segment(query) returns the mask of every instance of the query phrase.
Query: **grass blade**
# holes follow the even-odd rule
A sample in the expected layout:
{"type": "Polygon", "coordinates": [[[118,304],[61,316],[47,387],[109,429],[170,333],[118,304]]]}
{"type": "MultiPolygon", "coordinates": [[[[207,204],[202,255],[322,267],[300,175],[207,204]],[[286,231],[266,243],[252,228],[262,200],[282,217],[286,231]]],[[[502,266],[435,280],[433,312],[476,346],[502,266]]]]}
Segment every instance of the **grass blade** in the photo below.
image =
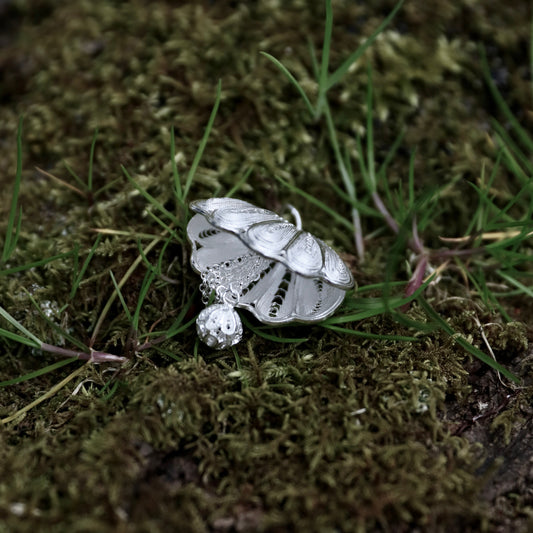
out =
{"type": "Polygon", "coordinates": [[[372,44],[378,36],[392,20],[403,4],[404,0],[400,0],[391,12],[361,46],[356,49],[328,78],[327,89],[330,89],[342,79],[353,63],[357,61],[372,44]]]}
{"type": "MultiPolygon", "coordinates": [[[[116,291],[113,291],[98,318],[95,325],[90,339],[89,346],[93,346],[95,342],[100,329],[101,328],[117,294],[116,291]]],[[[118,283],[119,289],[123,286],[143,260],[140,254],[133,262],[118,283]]],[[[162,237],[157,237],[145,247],[144,253],[147,254],[162,240],[162,237]]]]}
{"type": "Polygon", "coordinates": [[[33,346],[39,348],[43,344],[42,341],[29,331],[19,322],[10,314],[2,307],[0,305],[0,316],[1,316],[18,330],[25,335],[34,342],[33,346]]]}
{"type": "Polygon", "coordinates": [[[182,202],[185,202],[198,166],[204,151],[216,117],[221,98],[221,80],[218,81],[215,102],[204,133],[188,173],[185,184],[183,188],[182,202]]]}
{"type": "Polygon", "coordinates": [[[177,199],[179,204],[183,206],[183,192],[180,179],[179,173],[177,167],[175,149],[175,136],[174,125],[171,128],[171,141],[170,145],[171,157],[171,164],[175,190],[177,199]]]}
{"type": "Polygon", "coordinates": [[[129,322],[132,324],[132,317],[130,312],[125,301],[119,286],[113,273],[110,269],[109,273],[114,287],[117,295],[129,322]]]}
{"type": "Polygon", "coordinates": [[[2,328],[0,328],[0,336],[13,340],[19,343],[27,345],[36,348],[41,347],[32,340],[2,328]]]}
{"type": "MultiPolygon", "coordinates": [[[[80,285],[82,279],[97,249],[102,238],[103,234],[98,234],[98,235],[85,260],[80,270],[76,276],[73,282],[72,288],[69,297],[71,301],[73,299],[80,285]]],[[[77,270],[77,268],[74,269],[77,270]]]]}
{"type": "Polygon", "coordinates": [[[391,341],[416,342],[420,341],[420,338],[410,336],[394,335],[387,335],[371,333],[364,331],[360,331],[341,327],[333,325],[325,325],[324,327],[331,330],[339,333],[362,337],[365,338],[380,340],[391,341]]]}
{"type": "MultiPolygon", "coordinates": [[[[282,343],[298,343],[305,342],[309,340],[309,338],[303,338],[283,337],[265,332],[263,327],[256,327],[242,314],[241,317],[243,324],[255,334],[265,339],[273,342],[282,343]]],[[[275,326],[266,328],[269,330],[273,330],[275,326]]]]}
{"type": "Polygon", "coordinates": [[[93,137],[90,150],[89,163],[88,174],[87,187],[88,191],[92,193],[93,187],[93,166],[94,156],[96,141],[98,133],[98,128],[96,128],[93,137]]]}
{"type": "Polygon", "coordinates": [[[146,200],[164,214],[172,221],[177,225],[179,225],[179,220],[170,212],[154,197],[139,185],[135,181],[131,176],[125,167],[121,165],[123,172],[132,185],[137,189],[146,200]]]}
{"type": "MultiPolygon", "coordinates": [[[[80,186],[82,188],[80,189],[67,183],[60,179],[60,183],[64,184],[72,190],[76,192],[83,197],[86,197],[83,191],[87,191],[87,184],[83,182],[83,181],[77,174],[70,166],[66,161],[62,161],[65,167],[69,173],[80,186]]],[[[52,179],[58,179],[54,175],[52,179]]],[[[39,169],[41,172],[43,171],[39,169]]],[[[48,175],[52,176],[51,174],[48,175]]]]}
{"type": "Polygon", "coordinates": [[[132,326],[134,331],[138,331],[138,327],[140,314],[143,303],[150,288],[152,283],[156,276],[154,270],[149,270],[146,274],[141,287],[139,294],[136,308],[133,317],[132,322],[132,326]]]}
{"type": "Polygon", "coordinates": [[[40,266],[47,264],[58,259],[63,259],[74,253],[70,251],[53,256],[33,262],[18,266],[9,268],[8,269],[0,270],[0,276],[7,275],[31,269],[40,266]]]}
{"type": "MultiPolygon", "coordinates": [[[[357,197],[355,185],[355,181],[349,171],[342,156],[333,119],[327,100],[324,105],[324,109],[330,141],[345,190],[348,195],[353,202],[357,202],[357,197]]],[[[358,257],[363,261],[364,255],[364,241],[361,220],[359,210],[352,205],[351,213],[352,217],[354,242],[358,257]]]]}
{"type": "Polygon", "coordinates": [[[0,387],[10,386],[16,384],[36,378],[51,372],[78,360],[78,358],[72,358],[68,359],[62,360],[50,365],[35,371],[18,377],[13,379],[0,382],[0,387]]]}
{"type": "Polygon", "coordinates": [[[520,140],[530,153],[533,152],[533,141],[525,129],[520,124],[516,117],[511,110],[495,84],[492,78],[485,50],[482,46],[480,50],[482,68],[491,93],[501,111],[509,122],[520,140]]]}
{"type": "Polygon", "coordinates": [[[418,301],[421,306],[429,317],[445,332],[449,335],[465,350],[486,364],[512,381],[518,384],[520,382],[519,378],[512,373],[478,348],[471,344],[462,337],[458,336],[454,330],[449,325],[429,304],[422,296],[418,301]]]}
{"type": "Polygon", "coordinates": [[[185,243],[184,242],[184,238],[177,233],[176,232],[172,227],[168,225],[156,215],[150,211],[148,210],[147,212],[150,217],[156,222],[167,232],[174,238],[176,242],[178,242],[181,244],[185,243]]]}
{"type": "Polygon", "coordinates": [[[235,193],[248,179],[254,167],[250,166],[246,171],[242,178],[236,182],[234,186],[229,190],[225,196],[228,197],[232,197],[235,193]]]}
{"type": "Polygon", "coordinates": [[[17,411],[13,414],[5,418],[0,420],[0,423],[6,424],[15,420],[25,413],[29,411],[47,399],[52,397],[60,390],[70,382],[85,371],[86,367],[89,363],[86,363],[74,371],[59,383],[55,385],[34,401],[17,411]]]}
{"type": "Polygon", "coordinates": [[[53,321],[42,309],[39,304],[31,294],[27,290],[23,288],[24,291],[39,314],[44,321],[57,333],[61,336],[66,339],[79,348],[83,351],[87,349],[85,345],[81,342],[72,336],[53,321]]]}
{"type": "Polygon", "coordinates": [[[316,110],[315,111],[315,119],[319,118],[322,112],[326,98],[328,88],[327,84],[328,80],[329,64],[329,60],[331,44],[333,18],[332,11],[331,0],[326,0],[326,16],[322,55],[319,73],[318,83],[319,85],[319,93],[316,110]]]}
{"type": "Polygon", "coordinates": [[[531,298],[533,298],[533,290],[530,288],[524,285],[514,278],[506,273],[498,269],[497,274],[511,284],[518,288],[520,292],[527,295],[531,298]]]}
{"type": "Polygon", "coordinates": [[[22,214],[22,210],[18,206],[18,202],[22,173],[22,137],[23,117],[20,115],[17,132],[17,147],[16,172],[7,227],[2,255],[2,261],[6,262],[14,251],[19,236],[22,214]]]}
{"type": "Polygon", "coordinates": [[[342,225],[349,230],[353,230],[353,226],[351,222],[341,215],[339,213],[322,202],[317,198],[301,189],[291,184],[278,176],[274,176],[277,181],[278,181],[290,190],[297,193],[311,203],[315,205],[325,212],[342,225]]]}
{"type": "Polygon", "coordinates": [[[266,52],[262,51],[260,53],[271,61],[286,77],[293,86],[297,89],[303,100],[310,114],[314,117],[315,115],[315,110],[303,88],[289,70],[277,59],[273,56],[266,52]]]}
{"type": "Polygon", "coordinates": [[[367,161],[368,177],[371,188],[370,193],[374,194],[377,188],[375,170],[374,146],[373,143],[373,84],[372,69],[370,63],[367,64],[367,75],[368,79],[366,104],[367,108],[367,119],[366,123],[367,131],[367,161]]]}

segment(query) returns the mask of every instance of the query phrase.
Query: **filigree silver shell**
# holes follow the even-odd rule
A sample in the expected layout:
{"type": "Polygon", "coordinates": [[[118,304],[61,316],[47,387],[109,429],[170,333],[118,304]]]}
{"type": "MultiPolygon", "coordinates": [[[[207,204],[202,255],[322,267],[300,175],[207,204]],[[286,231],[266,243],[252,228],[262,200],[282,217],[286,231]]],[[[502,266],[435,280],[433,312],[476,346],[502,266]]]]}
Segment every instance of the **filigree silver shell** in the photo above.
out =
{"type": "Polygon", "coordinates": [[[331,315],[344,299],[345,292],[354,286],[352,274],[337,254],[321,240],[271,211],[257,207],[245,201],[227,198],[213,198],[191,202],[190,208],[197,213],[189,222],[187,232],[192,245],[191,265],[203,277],[201,287],[205,302],[214,290],[216,302],[246,309],[266,324],[279,324],[294,321],[309,323],[320,321],[331,315]]]}

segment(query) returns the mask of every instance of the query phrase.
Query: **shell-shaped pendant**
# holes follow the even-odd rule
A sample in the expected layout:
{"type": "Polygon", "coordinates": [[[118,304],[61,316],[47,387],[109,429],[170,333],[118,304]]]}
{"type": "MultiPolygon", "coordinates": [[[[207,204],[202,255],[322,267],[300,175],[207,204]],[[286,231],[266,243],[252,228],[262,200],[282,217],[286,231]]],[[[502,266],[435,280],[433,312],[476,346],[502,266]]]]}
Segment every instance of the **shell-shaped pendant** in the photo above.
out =
{"type": "Polygon", "coordinates": [[[229,311],[235,306],[252,312],[261,322],[268,324],[282,324],[294,321],[309,323],[317,322],[329,317],[342,302],[347,291],[355,285],[352,274],[336,252],[318,238],[300,228],[299,213],[293,211],[298,221],[296,226],[275,213],[241,200],[226,198],[193,201],[190,206],[196,213],[189,222],[187,232],[192,245],[191,265],[202,277],[201,289],[206,303],[214,290],[216,304],[224,308],[210,306],[199,315],[198,334],[208,345],[220,349],[236,344],[242,336],[242,326],[225,338],[225,326],[230,331],[234,323],[229,311]]]}

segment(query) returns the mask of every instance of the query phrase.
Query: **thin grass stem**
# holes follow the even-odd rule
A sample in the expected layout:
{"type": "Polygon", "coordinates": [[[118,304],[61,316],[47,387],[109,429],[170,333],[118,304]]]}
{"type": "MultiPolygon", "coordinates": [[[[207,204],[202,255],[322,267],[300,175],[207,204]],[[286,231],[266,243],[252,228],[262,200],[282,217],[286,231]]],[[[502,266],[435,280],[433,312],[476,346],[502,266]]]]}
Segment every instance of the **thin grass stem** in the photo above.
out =
{"type": "Polygon", "coordinates": [[[331,43],[333,19],[331,0],[326,0],[325,4],[326,8],[326,14],[324,36],[321,62],[319,72],[318,84],[319,88],[317,103],[314,115],[315,120],[319,119],[322,113],[327,96],[328,86],[328,78],[329,60],[331,43]]]}
{"type": "Polygon", "coordinates": [[[12,422],[46,400],[52,397],[71,381],[83,373],[86,369],[86,363],[73,372],[59,383],[55,385],[34,401],[17,411],[13,414],[5,418],[0,420],[1,423],[6,424],[12,422]]]}
{"type": "MultiPolygon", "coordinates": [[[[114,301],[117,295],[116,291],[113,292],[106,303],[95,325],[90,341],[90,347],[92,347],[96,341],[97,336],[114,301]]],[[[132,264],[118,283],[118,287],[122,288],[125,283],[143,260],[142,256],[140,254],[132,264]]],[[[155,238],[151,243],[149,243],[144,251],[146,255],[161,241],[163,236],[155,238]]]]}
{"type": "Polygon", "coordinates": [[[16,247],[20,231],[22,214],[22,210],[18,205],[18,201],[22,176],[22,142],[23,118],[21,115],[19,118],[17,133],[17,143],[16,174],[13,189],[10,209],[6,231],[3,251],[2,252],[2,262],[7,262],[16,247]]]}
{"type": "Polygon", "coordinates": [[[87,189],[92,195],[93,189],[93,167],[94,157],[96,142],[98,134],[98,128],[96,128],[93,137],[91,144],[89,160],[88,174],[87,181],[87,189]]]}
{"type": "Polygon", "coordinates": [[[35,335],[28,330],[18,321],[2,307],[0,305],[0,315],[8,322],[27,337],[33,341],[35,347],[39,347],[42,345],[42,341],[35,335]]]}
{"type": "Polygon", "coordinates": [[[391,22],[403,4],[404,0],[400,0],[391,12],[378,27],[366,40],[363,44],[356,49],[353,53],[349,55],[343,63],[329,76],[328,80],[327,89],[330,89],[341,80],[348,71],[352,64],[356,62],[373,43],[379,35],[391,22]]]}
{"type": "Polygon", "coordinates": [[[259,53],[261,54],[272,62],[286,77],[292,85],[296,88],[303,100],[311,116],[315,117],[315,110],[303,88],[292,74],[280,61],[270,54],[266,52],[262,51],[259,53]]]}
{"type": "Polygon", "coordinates": [[[219,80],[217,85],[215,102],[212,110],[202,138],[199,145],[191,166],[189,170],[183,190],[182,200],[184,203],[187,197],[198,166],[205,148],[215,120],[221,99],[221,80],[219,80]]]}

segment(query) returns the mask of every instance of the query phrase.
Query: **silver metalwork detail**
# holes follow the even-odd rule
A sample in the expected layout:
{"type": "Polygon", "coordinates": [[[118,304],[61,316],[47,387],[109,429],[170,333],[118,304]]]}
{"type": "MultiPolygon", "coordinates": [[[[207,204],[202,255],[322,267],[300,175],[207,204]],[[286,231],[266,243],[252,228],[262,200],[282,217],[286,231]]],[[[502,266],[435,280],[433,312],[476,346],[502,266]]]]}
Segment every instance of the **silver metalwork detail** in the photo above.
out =
{"type": "Polygon", "coordinates": [[[214,293],[216,305],[226,306],[223,314],[213,312],[212,316],[205,313],[215,306],[210,306],[200,314],[202,326],[198,325],[199,336],[214,348],[223,348],[236,344],[242,336],[242,326],[235,329],[235,342],[229,340],[219,341],[223,325],[216,326],[215,320],[226,320],[230,309],[238,307],[248,310],[265,324],[279,324],[294,321],[309,323],[321,321],[331,315],[344,299],[345,292],[354,286],[354,282],[351,273],[339,256],[325,243],[302,229],[298,211],[289,206],[298,225],[292,224],[277,214],[240,200],[223,198],[193,201],[190,206],[196,213],[189,222],[187,232],[192,245],[191,265],[203,278],[200,287],[205,305],[214,293]],[[217,330],[217,336],[207,332],[207,319],[211,329],[217,330]]]}
{"type": "Polygon", "coordinates": [[[230,347],[240,341],[242,337],[243,331],[241,320],[233,306],[223,303],[211,305],[201,311],[196,321],[197,332],[200,339],[210,347],[217,349],[222,349],[230,347]]]}

